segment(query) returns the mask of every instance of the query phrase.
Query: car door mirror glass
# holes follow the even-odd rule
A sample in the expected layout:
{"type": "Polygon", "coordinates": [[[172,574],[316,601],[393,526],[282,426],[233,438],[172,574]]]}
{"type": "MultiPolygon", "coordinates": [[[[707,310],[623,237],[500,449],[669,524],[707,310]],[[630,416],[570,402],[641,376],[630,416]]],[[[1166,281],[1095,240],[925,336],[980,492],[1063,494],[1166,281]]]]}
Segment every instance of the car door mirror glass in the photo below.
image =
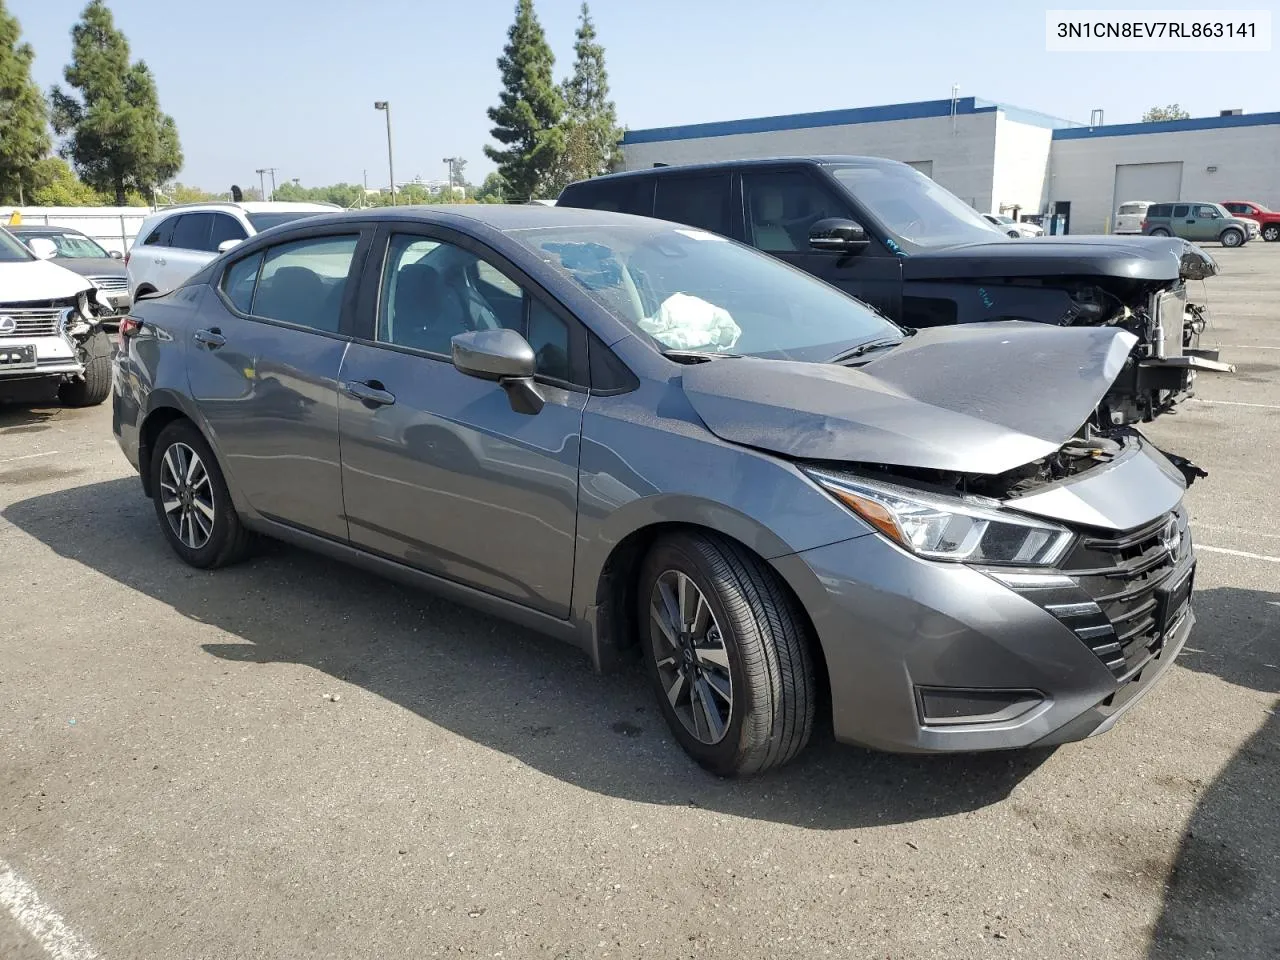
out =
{"type": "Polygon", "coordinates": [[[217,245],[217,253],[223,253],[232,249],[241,243],[242,241],[238,239],[228,239],[221,242],[217,245]]]}
{"type": "Polygon", "coordinates": [[[512,409],[519,413],[535,414],[542,409],[543,400],[533,379],[537,357],[526,339],[514,330],[502,328],[467,332],[451,337],[452,362],[455,368],[464,375],[497,382],[506,390],[512,409]]]}
{"type": "Polygon", "coordinates": [[[28,242],[28,247],[33,254],[39,259],[46,260],[54,258],[57,254],[57,247],[55,242],[44,237],[33,237],[28,242]]]}
{"type": "Polygon", "coordinates": [[[809,244],[812,249],[822,251],[855,252],[865,249],[869,244],[869,239],[864,228],[857,222],[841,218],[826,218],[816,222],[809,228],[809,244]]]}

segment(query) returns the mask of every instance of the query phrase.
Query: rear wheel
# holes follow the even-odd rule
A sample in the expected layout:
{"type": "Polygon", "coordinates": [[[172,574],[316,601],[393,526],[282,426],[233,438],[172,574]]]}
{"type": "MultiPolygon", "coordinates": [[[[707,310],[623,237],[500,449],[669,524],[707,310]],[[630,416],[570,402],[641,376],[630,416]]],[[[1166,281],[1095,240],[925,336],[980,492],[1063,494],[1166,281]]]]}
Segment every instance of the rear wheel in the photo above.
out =
{"type": "Polygon", "coordinates": [[[641,572],[638,615],[648,671],[660,708],[676,738],[691,757],[708,769],[723,776],[757,773],[788,762],[805,746],[812,732],[816,697],[814,671],[805,627],[794,600],[768,566],[740,545],[713,535],[677,534],[658,541],[646,558],[641,572]]]}
{"type": "Polygon", "coordinates": [[[162,429],[151,455],[151,491],[160,526],[174,551],[190,566],[207,569],[231,564],[245,558],[251,546],[251,535],[242,525],[230,497],[225,481],[211,449],[198,429],[189,420],[177,420],[162,429]]]}
{"type": "Polygon", "coordinates": [[[1268,242],[1274,242],[1280,239],[1280,224],[1273,224],[1266,225],[1262,231],[1263,239],[1268,242]]]}
{"type": "Polygon", "coordinates": [[[1243,234],[1239,229],[1231,228],[1224,231],[1220,236],[1220,242],[1225,247],[1236,247],[1241,245],[1246,241],[1243,234]]]}
{"type": "Polygon", "coordinates": [[[83,378],[63,383],[59,386],[58,396],[61,403],[70,407],[84,407],[98,405],[105,401],[111,390],[111,359],[112,349],[110,337],[105,331],[99,329],[90,335],[78,349],[79,359],[84,368],[83,378]]]}
{"type": "Polygon", "coordinates": [[[1149,235],[1157,237],[1167,237],[1171,236],[1170,231],[1164,228],[1156,228],[1151,230],[1149,235]]]}

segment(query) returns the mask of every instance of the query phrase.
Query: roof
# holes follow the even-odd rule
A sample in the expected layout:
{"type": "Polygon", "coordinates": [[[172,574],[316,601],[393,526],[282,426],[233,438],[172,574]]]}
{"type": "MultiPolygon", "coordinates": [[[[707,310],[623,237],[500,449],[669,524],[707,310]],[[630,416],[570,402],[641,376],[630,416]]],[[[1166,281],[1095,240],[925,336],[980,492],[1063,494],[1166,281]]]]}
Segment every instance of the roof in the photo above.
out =
{"type": "Polygon", "coordinates": [[[352,220],[367,221],[409,221],[450,224],[465,220],[501,231],[538,227],[582,224],[635,223],[639,218],[623,213],[537,204],[438,204],[373,208],[329,213],[275,228],[269,233],[319,226],[352,220]]]}
{"type": "MultiPolygon", "coordinates": [[[[765,157],[731,159],[685,164],[672,164],[614,173],[590,178],[591,183],[642,176],[686,174],[691,172],[712,171],[729,167],[748,167],[771,166],[782,164],[803,164],[822,165],[849,162],[882,166],[889,165],[906,166],[903,162],[881,157],[850,155],[781,155],[765,157]]],[[[589,181],[575,181],[580,183],[589,181]]]]}
{"type": "Polygon", "coordinates": [[[790,130],[950,116],[954,107],[957,116],[1003,112],[1010,120],[1053,129],[1083,126],[1076,122],[1006,104],[970,97],[946,99],[734,120],[627,131],[622,140],[624,145],[790,130]]]}
{"type": "Polygon", "coordinates": [[[1053,140],[1065,140],[1123,136],[1162,134],[1241,127],[1271,125],[1280,125],[1280,111],[1247,115],[1230,115],[1167,121],[1118,124],[1090,127],[1086,126],[1054,130],[1052,136],[1053,140]]]}

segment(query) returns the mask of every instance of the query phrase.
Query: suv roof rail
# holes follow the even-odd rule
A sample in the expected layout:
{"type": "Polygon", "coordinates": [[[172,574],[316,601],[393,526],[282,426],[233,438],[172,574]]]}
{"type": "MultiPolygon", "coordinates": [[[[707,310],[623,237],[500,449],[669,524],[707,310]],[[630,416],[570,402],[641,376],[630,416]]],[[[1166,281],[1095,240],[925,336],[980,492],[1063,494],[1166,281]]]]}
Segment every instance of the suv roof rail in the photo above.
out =
{"type": "MultiPolygon", "coordinates": [[[[155,213],[165,212],[192,207],[222,207],[243,210],[245,203],[265,202],[263,201],[247,201],[241,202],[222,200],[211,200],[207,201],[198,201],[179,204],[168,204],[156,207],[155,213]]],[[[314,205],[327,207],[337,210],[344,209],[341,205],[326,201],[264,201],[270,203],[282,203],[299,202],[310,203],[314,205]]]]}

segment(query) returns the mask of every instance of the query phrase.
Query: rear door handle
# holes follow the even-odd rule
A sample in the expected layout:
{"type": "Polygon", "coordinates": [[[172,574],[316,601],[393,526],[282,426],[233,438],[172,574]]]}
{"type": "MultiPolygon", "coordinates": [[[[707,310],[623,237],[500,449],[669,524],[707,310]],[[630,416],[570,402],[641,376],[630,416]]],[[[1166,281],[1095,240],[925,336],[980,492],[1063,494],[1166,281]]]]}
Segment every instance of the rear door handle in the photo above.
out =
{"type": "Polygon", "coordinates": [[[344,381],[342,385],[344,391],[354,398],[370,406],[388,406],[395,403],[395,395],[386,390],[381,382],[376,380],[366,381],[344,381]]]}
{"type": "Polygon", "coordinates": [[[166,259],[162,258],[155,258],[154,261],[155,264],[161,266],[165,266],[167,263],[166,259]]]}
{"type": "Polygon", "coordinates": [[[211,349],[216,349],[225,345],[226,339],[217,327],[210,329],[199,329],[194,333],[193,338],[195,341],[206,346],[211,349]]]}

